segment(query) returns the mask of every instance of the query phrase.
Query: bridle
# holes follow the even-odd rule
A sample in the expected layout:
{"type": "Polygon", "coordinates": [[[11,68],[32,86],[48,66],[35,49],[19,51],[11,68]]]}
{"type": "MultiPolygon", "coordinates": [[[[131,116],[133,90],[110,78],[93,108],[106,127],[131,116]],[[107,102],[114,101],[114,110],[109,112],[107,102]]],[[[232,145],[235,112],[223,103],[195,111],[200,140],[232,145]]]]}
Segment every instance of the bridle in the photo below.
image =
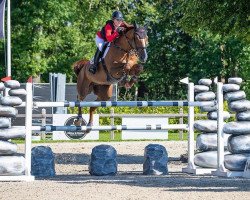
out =
{"type": "Polygon", "coordinates": [[[116,39],[113,43],[113,46],[121,51],[122,51],[129,55],[129,56],[132,55],[136,55],[138,58],[139,54],[139,51],[146,49],[146,46],[141,46],[143,47],[137,46],[136,41],[136,35],[141,39],[145,39],[147,35],[147,31],[146,30],[142,28],[137,28],[139,29],[135,29],[134,32],[133,41],[135,45],[135,48],[133,45],[127,35],[128,34],[123,32],[122,34],[125,36],[126,40],[130,47],[130,50],[125,50],[125,49],[121,47],[116,44],[117,40],[116,39]]]}
{"type": "Polygon", "coordinates": [[[126,59],[126,63],[122,65],[122,76],[119,78],[117,78],[113,77],[107,69],[107,68],[103,58],[102,63],[104,69],[107,76],[107,80],[112,83],[116,83],[120,81],[126,77],[127,75],[125,71],[125,66],[128,64],[130,56],[135,55],[138,59],[139,55],[139,51],[146,49],[146,46],[144,47],[137,46],[136,41],[136,35],[141,39],[145,39],[147,36],[147,31],[143,28],[135,28],[134,30],[133,41],[135,45],[135,47],[134,47],[126,33],[123,32],[124,37],[125,35],[126,40],[130,47],[129,51],[125,49],[116,44],[117,40],[113,40],[115,41],[111,43],[110,46],[113,45],[113,46],[121,51],[125,52],[126,56],[127,55],[125,59],[126,59]]]}

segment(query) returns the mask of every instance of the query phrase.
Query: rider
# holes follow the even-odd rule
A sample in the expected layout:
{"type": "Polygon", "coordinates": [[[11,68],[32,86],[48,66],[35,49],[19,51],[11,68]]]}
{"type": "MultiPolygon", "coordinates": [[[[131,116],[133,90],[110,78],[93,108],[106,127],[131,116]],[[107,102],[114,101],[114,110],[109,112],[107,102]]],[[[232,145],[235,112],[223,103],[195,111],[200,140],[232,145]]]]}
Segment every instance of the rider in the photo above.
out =
{"type": "Polygon", "coordinates": [[[108,20],[106,23],[106,24],[101,30],[97,32],[95,40],[97,47],[94,58],[94,64],[90,66],[89,71],[94,74],[96,73],[99,61],[100,56],[102,53],[103,47],[107,42],[111,42],[120,36],[126,27],[127,28],[131,27],[133,26],[128,24],[124,21],[123,14],[119,11],[114,11],[112,15],[112,20],[108,20]]]}

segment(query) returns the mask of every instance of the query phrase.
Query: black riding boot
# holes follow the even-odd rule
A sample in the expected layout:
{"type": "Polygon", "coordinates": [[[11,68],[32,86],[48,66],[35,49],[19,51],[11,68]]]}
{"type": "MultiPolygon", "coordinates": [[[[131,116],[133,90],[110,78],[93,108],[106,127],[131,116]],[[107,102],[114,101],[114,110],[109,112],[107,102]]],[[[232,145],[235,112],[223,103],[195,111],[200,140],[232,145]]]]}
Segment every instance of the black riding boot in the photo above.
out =
{"type": "Polygon", "coordinates": [[[98,47],[95,53],[94,60],[94,64],[90,66],[89,71],[94,74],[96,73],[99,61],[100,55],[101,55],[101,51],[99,49],[98,47]]]}

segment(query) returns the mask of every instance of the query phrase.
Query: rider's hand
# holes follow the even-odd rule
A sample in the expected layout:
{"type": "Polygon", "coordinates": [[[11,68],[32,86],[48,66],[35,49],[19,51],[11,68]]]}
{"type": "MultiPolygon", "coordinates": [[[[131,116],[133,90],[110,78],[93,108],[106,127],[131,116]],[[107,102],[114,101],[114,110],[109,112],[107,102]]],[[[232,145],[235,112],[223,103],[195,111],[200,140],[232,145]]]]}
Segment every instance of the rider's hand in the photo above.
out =
{"type": "Polygon", "coordinates": [[[125,28],[123,27],[119,27],[118,26],[117,31],[120,35],[124,32],[125,28]]]}

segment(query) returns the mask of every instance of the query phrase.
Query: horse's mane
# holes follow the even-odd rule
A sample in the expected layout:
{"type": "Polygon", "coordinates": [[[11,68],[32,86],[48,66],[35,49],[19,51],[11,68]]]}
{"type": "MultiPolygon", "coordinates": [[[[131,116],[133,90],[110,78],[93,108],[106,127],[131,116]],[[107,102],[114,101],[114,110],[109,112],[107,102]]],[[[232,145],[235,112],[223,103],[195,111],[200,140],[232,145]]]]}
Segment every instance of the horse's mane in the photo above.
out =
{"type": "Polygon", "coordinates": [[[136,27],[132,26],[127,28],[126,29],[125,33],[129,32],[131,30],[136,29],[134,28],[136,27]]]}
{"type": "MultiPolygon", "coordinates": [[[[125,34],[129,33],[131,31],[135,31],[136,30],[136,33],[138,30],[139,35],[143,37],[143,35],[144,37],[147,32],[147,31],[144,27],[140,27],[142,26],[136,28],[136,29],[135,28],[133,25],[132,27],[130,27],[126,28],[125,32],[123,33],[125,34]]],[[[122,38],[121,36],[120,38],[122,38]]],[[[124,35],[123,36],[124,38],[124,35]]]]}

